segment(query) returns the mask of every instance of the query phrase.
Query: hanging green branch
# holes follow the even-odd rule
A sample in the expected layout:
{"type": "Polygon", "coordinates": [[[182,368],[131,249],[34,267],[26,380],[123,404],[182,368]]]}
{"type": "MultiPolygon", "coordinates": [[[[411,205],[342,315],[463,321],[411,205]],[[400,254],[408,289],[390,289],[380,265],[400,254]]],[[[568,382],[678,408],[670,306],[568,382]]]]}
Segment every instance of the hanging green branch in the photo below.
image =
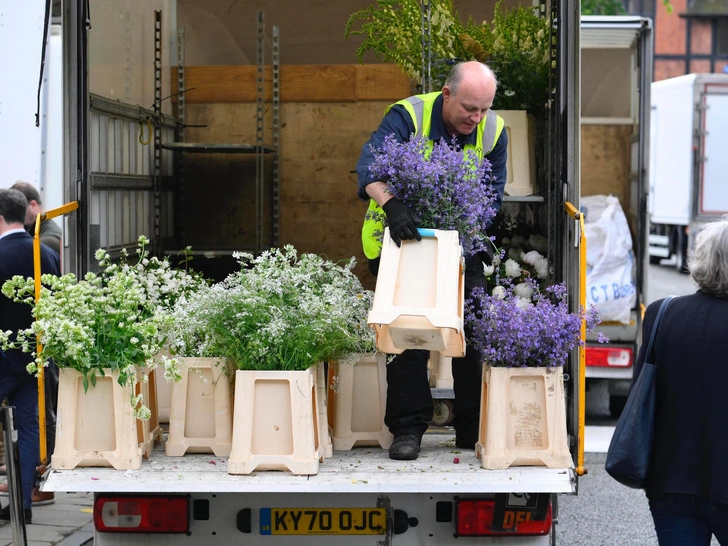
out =
{"type": "Polygon", "coordinates": [[[626,14],[623,4],[620,0],[581,0],[581,15],[622,15],[626,14]]]}
{"type": "Polygon", "coordinates": [[[549,46],[550,34],[549,20],[538,16],[531,8],[519,7],[509,10],[503,7],[500,1],[495,6],[494,18],[492,22],[475,23],[470,19],[466,28],[466,33],[483,51],[479,54],[475,51],[474,46],[469,49],[474,58],[486,62],[498,76],[499,85],[493,107],[496,110],[526,110],[535,114],[543,112],[549,96],[550,50],[549,46]]]}
{"type": "MultiPolygon", "coordinates": [[[[410,78],[417,81],[422,81],[422,13],[420,0],[377,0],[376,4],[370,6],[351,15],[346,26],[345,37],[360,35],[365,37],[356,54],[359,61],[363,63],[363,57],[366,52],[373,51],[377,59],[385,62],[392,61],[400,65],[410,78]],[[361,25],[357,30],[355,26],[362,21],[361,25]]],[[[463,57],[466,53],[458,37],[463,31],[463,27],[455,11],[451,0],[430,0],[431,15],[430,20],[431,33],[430,40],[430,48],[433,58],[445,58],[449,59],[463,57]]]]}
{"type": "MultiPolygon", "coordinates": [[[[471,18],[465,26],[461,23],[451,0],[430,0],[431,20],[430,48],[431,52],[431,73],[433,89],[440,89],[452,65],[459,61],[476,60],[487,63],[495,72],[500,82],[493,109],[525,109],[535,114],[543,113],[548,97],[549,73],[549,49],[550,29],[548,20],[540,17],[531,9],[520,7],[509,10],[496,3],[493,22],[475,23],[471,18]]],[[[362,35],[365,39],[355,53],[361,63],[366,52],[373,51],[377,60],[396,62],[412,80],[422,81],[422,10],[420,0],[378,0],[374,4],[351,15],[346,26],[345,36],[362,35]]]]}

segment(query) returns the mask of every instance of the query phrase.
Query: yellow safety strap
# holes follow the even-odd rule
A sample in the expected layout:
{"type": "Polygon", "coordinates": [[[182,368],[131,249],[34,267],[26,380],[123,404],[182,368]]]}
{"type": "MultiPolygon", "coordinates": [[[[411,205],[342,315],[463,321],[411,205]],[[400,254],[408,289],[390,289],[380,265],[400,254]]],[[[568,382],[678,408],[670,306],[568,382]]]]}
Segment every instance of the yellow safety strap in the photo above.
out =
{"type": "MultiPolygon", "coordinates": [[[[578,441],[576,475],[583,476],[588,472],[584,465],[585,418],[585,367],[586,316],[582,316],[580,335],[581,342],[579,348],[579,374],[578,397],[578,441]]],[[[575,220],[578,235],[576,242],[579,248],[579,301],[580,309],[586,310],[586,239],[584,227],[584,216],[571,202],[564,202],[565,212],[575,220]]]]}
{"type": "MultiPolygon", "coordinates": [[[[66,214],[78,208],[78,202],[74,201],[52,210],[44,213],[39,213],[36,218],[33,246],[34,260],[34,273],[35,303],[39,301],[41,293],[41,276],[40,227],[43,220],[50,219],[60,215],[66,214]]],[[[44,367],[38,367],[37,379],[38,383],[38,401],[39,423],[40,453],[41,467],[48,464],[46,429],[46,411],[45,390],[44,367]]],[[[38,355],[42,352],[42,345],[38,336],[36,351],[38,355]]]]}

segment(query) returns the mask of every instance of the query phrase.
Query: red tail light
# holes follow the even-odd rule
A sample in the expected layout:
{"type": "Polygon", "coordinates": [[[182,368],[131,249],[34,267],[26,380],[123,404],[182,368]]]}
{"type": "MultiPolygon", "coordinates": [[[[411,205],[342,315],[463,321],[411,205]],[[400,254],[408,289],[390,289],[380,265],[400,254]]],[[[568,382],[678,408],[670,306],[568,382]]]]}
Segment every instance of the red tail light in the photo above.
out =
{"type": "Polygon", "coordinates": [[[100,495],[95,499],[94,508],[94,524],[97,531],[102,532],[156,533],[186,533],[189,528],[189,499],[185,496],[112,496],[100,495]]]}
{"type": "Polygon", "coordinates": [[[492,532],[495,500],[460,500],[457,505],[457,532],[459,536],[512,536],[535,535],[548,535],[552,524],[552,508],[549,504],[544,521],[536,521],[531,519],[531,511],[507,510],[504,515],[503,528],[508,530],[504,532],[492,532]]]}
{"type": "Polygon", "coordinates": [[[586,349],[586,366],[611,367],[617,367],[624,368],[632,366],[634,358],[632,348],[628,347],[596,347],[588,346],[586,349]]]}

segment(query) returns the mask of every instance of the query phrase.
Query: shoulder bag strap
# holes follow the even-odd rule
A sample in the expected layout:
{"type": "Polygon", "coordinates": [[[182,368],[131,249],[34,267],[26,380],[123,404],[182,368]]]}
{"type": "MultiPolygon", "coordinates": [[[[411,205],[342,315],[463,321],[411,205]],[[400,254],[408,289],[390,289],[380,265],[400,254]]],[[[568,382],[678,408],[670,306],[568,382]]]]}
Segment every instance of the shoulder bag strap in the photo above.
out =
{"type": "Polygon", "coordinates": [[[654,359],[650,359],[653,344],[660,321],[665,311],[672,300],[675,299],[675,296],[667,296],[663,301],[660,307],[656,316],[655,321],[652,327],[650,337],[645,355],[645,362],[654,363],[654,359]]]}

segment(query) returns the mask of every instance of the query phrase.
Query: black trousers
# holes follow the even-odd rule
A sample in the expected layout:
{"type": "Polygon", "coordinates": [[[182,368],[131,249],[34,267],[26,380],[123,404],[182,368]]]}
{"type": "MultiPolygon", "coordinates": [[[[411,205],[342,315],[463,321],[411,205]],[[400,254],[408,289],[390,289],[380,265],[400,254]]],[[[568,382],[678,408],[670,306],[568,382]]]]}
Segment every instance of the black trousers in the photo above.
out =
{"type": "MultiPolygon", "coordinates": [[[[434,409],[427,372],[428,350],[406,350],[391,361],[387,367],[387,380],[388,384],[385,423],[391,432],[396,436],[407,433],[415,434],[421,437],[427,429],[433,417],[434,409]]],[[[476,436],[479,424],[482,372],[482,357],[469,342],[472,331],[467,325],[465,329],[466,345],[466,355],[461,358],[452,358],[452,368],[454,391],[454,425],[456,432],[476,436]]],[[[466,300],[470,297],[472,290],[477,287],[487,287],[483,272],[483,256],[475,255],[466,261],[464,291],[466,300]]]]}

